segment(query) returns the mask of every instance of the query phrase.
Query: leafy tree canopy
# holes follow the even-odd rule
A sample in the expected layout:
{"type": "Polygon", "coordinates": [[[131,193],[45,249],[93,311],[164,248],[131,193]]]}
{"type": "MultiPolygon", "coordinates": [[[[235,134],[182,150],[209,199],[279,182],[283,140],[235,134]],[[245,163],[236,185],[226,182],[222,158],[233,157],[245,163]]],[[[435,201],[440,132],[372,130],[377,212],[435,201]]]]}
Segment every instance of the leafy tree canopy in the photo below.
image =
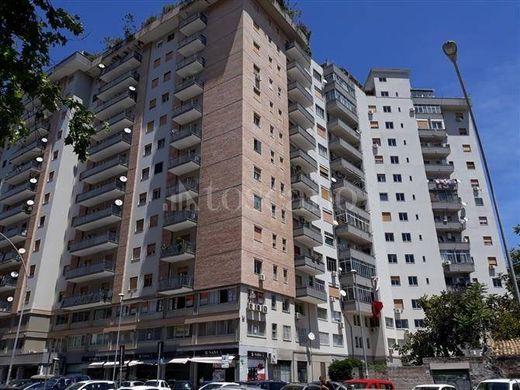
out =
{"type": "Polygon", "coordinates": [[[331,381],[342,381],[352,379],[354,375],[352,375],[354,368],[359,368],[363,366],[363,362],[361,360],[353,358],[346,358],[346,359],[334,361],[329,367],[328,371],[329,377],[331,381]]]}

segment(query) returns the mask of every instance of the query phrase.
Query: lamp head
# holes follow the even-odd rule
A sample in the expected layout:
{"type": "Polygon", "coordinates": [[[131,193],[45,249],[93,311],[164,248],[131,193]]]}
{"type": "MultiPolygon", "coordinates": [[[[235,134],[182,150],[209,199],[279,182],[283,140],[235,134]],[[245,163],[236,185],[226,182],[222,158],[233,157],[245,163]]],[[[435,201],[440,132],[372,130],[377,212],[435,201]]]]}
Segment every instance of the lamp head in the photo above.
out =
{"type": "Polygon", "coordinates": [[[455,41],[450,41],[445,42],[442,47],[443,51],[448,58],[453,62],[455,62],[457,58],[457,45],[455,41]]]}
{"type": "Polygon", "coordinates": [[[23,248],[19,248],[18,251],[19,254],[22,255],[26,253],[26,249],[22,247],[23,248]]]}
{"type": "Polygon", "coordinates": [[[100,63],[96,66],[101,70],[105,69],[106,66],[102,63],[100,63]]]}
{"type": "Polygon", "coordinates": [[[13,270],[10,274],[10,275],[13,279],[18,278],[19,275],[18,272],[14,271],[13,270]]]}

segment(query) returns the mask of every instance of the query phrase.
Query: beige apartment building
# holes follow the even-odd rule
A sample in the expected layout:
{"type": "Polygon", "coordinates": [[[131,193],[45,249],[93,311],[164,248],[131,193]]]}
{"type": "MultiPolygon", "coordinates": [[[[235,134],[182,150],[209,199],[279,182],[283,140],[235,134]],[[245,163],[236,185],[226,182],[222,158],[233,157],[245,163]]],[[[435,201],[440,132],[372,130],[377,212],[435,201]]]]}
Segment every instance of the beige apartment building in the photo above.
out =
{"type": "MultiPolygon", "coordinates": [[[[429,169],[430,157],[445,158],[446,146],[426,143],[451,141],[451,130],[426,133],[438,118],[420,117],[415,105],[440,106],[434,115],[463,115],[471,142],[474,146],[474,136],[467,120],[467,108],[458,100],[436,102],[434,96],[420,97],[409,87],[409,73],[403,70],[373,70],[364,85],[342,68],[331,63],[320,65],[311,58],[308,39],[283,8],[283,2],[263,0],[185,0],[148,23],[135,34],[101,54],[73,53],[49,72],[64,92],[89,106],[99,121],[84,163],[64,144],[71,112],[61,111],[36,117],[32,103],[27,104],[27,122],[33,130],[21,143],[4,147],[1,158],[0,224],[4,237],[0,241],[0,381],[6,378],[21,310],[24,314],[11,377],[21,378],[51,370],[62,373],[86,373],[95,378],[112,378],[117,355],[123,346],[122,371],[124,378],[173,378],[193,381],[267,379],[307,382],[326,374],[330,362],[351,355],[367,361],[399,361],[392,347],[404,340],[407,299],[416,299],[431,289],[396,290],[392,268],[394,256],[412,253],[385,242],[385,221],[402,203],[387,211],[378,187],[380,155],[374,145],[386,136],[374,136],[377,107],[390,97],[379,92],[382,78],[403,97],[387,115],[403,115],[399,137],[409,137],[408,146],[416,155],[407,170],[419,173],[406,191],[420,190],[424,202],[406,205],[422,213],[415,225],[429,234],[428,244],[413,245],[416,260],[424,253],[434,254],[420,270],[435,275],[435,291],[453,283],[446,280],[462,267],[465,275],[480,269],[478,278],[486,283],[485,270],[498,274],[506,270],[488,197],[483,200],[492,249],[486,248],[487,260],[478,259],[464,239],[465,221],[459,221],[462,200],[455,205],[435,198],[434,170],[446,178],[464,166],[445,172],[445,163],[429,169]],[[443,239],[454,229],[456,248],[431,240],[440,231],[443,239]],[[23,265],[15,248],[24,248],[23,265]],[[449,259],[462,262],[461,267],[445,263],[449,259]]],[[[481,156],[471,155],[478,174],[478,188],[485,193],[487,184],[478,163],[481,156]]],[[[482,233],[482,228],[472,224],[472,244],[482,233]]],[[[409,319],[421,320],[422,311],[416,306],[409,319]]],[[[439,120],[445,127],[452,119],[439,120]]]]}

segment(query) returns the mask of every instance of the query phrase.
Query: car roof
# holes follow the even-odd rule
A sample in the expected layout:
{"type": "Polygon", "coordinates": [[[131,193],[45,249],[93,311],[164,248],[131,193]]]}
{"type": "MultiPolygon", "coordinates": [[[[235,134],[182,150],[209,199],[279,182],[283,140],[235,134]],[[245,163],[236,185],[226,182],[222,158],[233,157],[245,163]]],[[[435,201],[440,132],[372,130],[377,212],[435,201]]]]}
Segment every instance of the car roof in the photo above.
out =
{"type": "Polygon", "coordinates": [[[492,382],[505,383],[517,382],[520,381],[520,379],[514,379],[516,378],[509,379],[505,379],[502,378],[498,379],[488,379],[481,382],[482,383],[488,383],[492,382]]]}
{"type": "Polygon", "coordinates": [[[428,387],[450,387],[455,388],[455,386],[448,384],[423,384],[415,386],[415,388],[428,387]]]}
{"type": "Polygon", "coordinates": [[[352,379],[344,381],[343,383],[348,383],[346,384],[355,383],[374,383],[374,382],[378,383],[382,383],[393,384],[393,382],[389,380],[383,379],[379,379],[373,378],[375,379],[369,378],[365,378],[367,379],[352,379]]]}

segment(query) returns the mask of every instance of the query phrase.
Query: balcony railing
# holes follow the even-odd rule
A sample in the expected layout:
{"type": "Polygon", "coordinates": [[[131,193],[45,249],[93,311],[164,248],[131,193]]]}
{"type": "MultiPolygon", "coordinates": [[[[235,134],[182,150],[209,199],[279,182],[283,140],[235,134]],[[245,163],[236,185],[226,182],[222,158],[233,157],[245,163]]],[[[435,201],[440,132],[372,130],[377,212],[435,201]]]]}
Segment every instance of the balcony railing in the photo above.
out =
{"type": "Polygon", "coordinates": [[[17,288],[16,287],[17,283],[17,279],[16,278],[8,277],[4,277],[0,278],[0,288],[3,287],[17,288]]]}
{"type": "Polygon", "coordinates": [[[161,258],[166,257],[170,257],[179,256],[184,254],[188,254],[195,255],[195,245],[188,241],[181,241],[183,242],[178,242],[165,246],[161,250],[161,258]]]}
{"type": "Polygon", "coordinates": [[[138,60],[139,62],[142,61],[142,56],[140,53],[136,52],[131,52],[133,53],[130,53],[124,57],[112,63],[104,68],[101,74],[103,75],[108,73],[116,68],[122,64],[134,58],[138,60]]]}
{"type": "Polygon", "coordinates": [[[103,122],[97,125],[96,127],[96,131],[101,131],[104,127],[104,122],[108,123],[108,127],[109,127],[120,121],[126,118],[129,122],[133,122],[134,118],[134,114],[132,110],[127,110],[122,112],[121,112],[112,116],[108,118],[103,122]]]}
{"type": "Polygon", "coordinates": [[[125,132],[120,132],[122,133],[117,133],[110,136],[104,139],[98,143],[88,148],[88,154],[93,155],[119,142],[125,142],[130,145],[132,138],[131,134],[125,132]]]}
{"type": "Polygon", "coordinates": [[[175,195],[189,191],[192,191],[197,193],[199,188],[199,183],[196,181],[187,181],[185,182],[178,182],[174,185],[167,188],[167,196],[170,196],[175,195]]]}
{"type": "Polygon", "coordinates": [[[180,211],[176,211],[170,212],[165,214],[164,225],[170,225],[182,222],[188,220],[195,221],[196,223],[198,215],[199,214],[195,211],[187,210],[178,210],[180,211]]]}
{"type": "Polygon", "coordinates": [[[25,212],[28,216],[30,214],[30,210],[26,204],[22,202],[22,204],[10,208],[2,212],[0,212],[0,220],[2,220],[10,217],[19,213],[25,212]]]}
{"type": "Polygon", "coordinates": [[[192,126],[185,128],[181,128],[177,130],[172,131],[170,141],[170,143],[172,143],[187,137],[193,135],[199,138],[201,138],[201,131],[200,127],[193,127],[192,126]]]}
{"type": "Polygon", "coordinates": [[[310,176],[302,172],[299,173],[291,176],[291,182],[294,186],[294,183],[300,182],[304,184],[310,188],[315,192],[318,192],[319,188],[318,184],[313,180],[312,180],[310,176]]]}
{"type": "Polygon", "coordinates": [[[298,209],[304,209],[308,211],[318,217],[318,218],[321,217],[321,213],[320,208],[318,204],[309,199],[301,198],[297,198],[292,200],[292,208],[293,210],[298,209]]]}
{"type": "Polygon", "coordinates": [[[204,35],[200,34],[194,34],[178,42],[178,47],[177,45],[178,50],[183,48],[184,47],[198,39],[200,39],[204,46],[205,44],[206,46],[206,38],[204,35]]]}
{"type": "Polygon", "coordinates": [[[0,201],[1,201],[21,192],[25,190],[28,190],[33,192],[36,191],[36,184],[35,184],[29,182],[22,184],[15,187],[5,192],[0,195],[0,201]]]}
{"type": "Polygon", "coordinates": [[[201,104],[197,101],[191,101],[183,104],[174,108],[172,117],[175,117],[183,114],[193,109],[197,110],[202,113],[202,108],[201,104]]]}
{"type": "Polygon", "coordinates": [[[94,109],[95,113],[98,114],[106,109],[111,106],[127,98],[129,98],[135,101],[137,97],[137,95],[135,91],[126,90],[116,95],[107,101],[98,106],[97,105],[94,109]]]}
{"type": "Polygon", "coordinates": [[[105,232],[107,233],[97,235],[91,238],[83,239],[77,240],[79,241],[74,241],[69,244],[69,251],[72,252],[80,250],[98,245],[107,242],[111,242],[117,244],[118,242],[118,237],[117,233],[113,232],[105,232]]]}
{"type": "Polygon", "coordinates": [[[182,288],[193,288],[193,277],[188,275],[180,275],[172,278],[164,279],[159,281],[158,289],[159,291],[179,289],[182,288]]]}
{"type": "Polygon", "coordinates": [[[108,183],[101,186],[88,191],[77,195],[76,200],[78,203],[95,197],[107,192],[114,190],[119,190],[123,192],[125,191],[125,183],[118,180],[113,181],[108,183]]]}
{"type": "Polygon", "coordinates": [[[14,160],[23,155],[34,149],[45,149],[46,145],[46,143],[39,139],[38,139],[25,146],[24,146],[17,150],[10,158],[10,160],[14,160]]]}
{"type": "MultiPolygon", "coordinates": [[[[17,235],[20,235],[25,237],[27,234],[27,228],[23,226],[15,226],[17,227],[10,228],[3,232],[4,236],[8,237],[6,238],[11,238],[17,235]]],[[[0,237],[0,241],[2,241],[6,239],[4,237],[0,237]]]]}
{"type": "Polygon", "coordinates": [[[200,155],[196,154],[186,154],[169,160],[169,168],[173,168],[180,165],[190,162],[195,162],[195,163],[200,165],[200,155]]]}
{"type": "Polygon", "coordinates": [[[193,62],[198,61],[204,68],[205,64],[205,58],[196,54],[193,55],[188,57],[180,61],[176,64],[176,70],[182,69],[183,68],[187,65],[193,62]]]}
{"type": "Polygon", "coordinates": [[[200,12],[201,13],[196,13],[183,20],[179,22],[179,29],[181,29],[191,23],[199,19],[206,24],[207,24],[207,17],[204,13],[200,12]]]}
{"type": "Polygon", "coordinates": [[[10,313],[12,309],[12,303],[0,301],[0,313],[10,313]]]}
{"type": "Polygon", "coordinates": [[[112,298],[112,290],[100,290],[95,292],[82,295],[78,295],[64,298],[62,301],[62,307],[69,307],[76,306],[85,305],[104,302],[110,303],[112,298]]]}
{"type": "Polygon", "coordinates": [[[125,157],[119,156],[115,157],[101,161],[91,168],[86,170],[80,174],[80,179],[82,180],[116,165],[122,165],[127,166],[129,160],[125,157]]]}
{"type": "Polygon", "coordinates": [[[81,266],[67,270],[65,274],[66,279],[70,279],[75,278],[81,276],[93,274],[98,273],[105,271],[113,272],[115,269],[115,262],[111,261],[102,261],[97,263],[86,265],[81,266]]]}
{"type": "Polygon", "coordinates": [[[91,213],[81,216],[73,218],[72,222],[72,226],[75,227],[83,225],[100,219],[105,217],[112,216],[116,216],[121,217],[122,213],[122,208],[115,205],[110,206],[110,207],[91,213]]]}
{"type": "Polygon", "coordinates": [[[41,168],[41,163],[36,161],[37,160],[32,160],[30,161],[25,163],[21,165],[16,167],[7,174],[6,178],[7,180],[12,178],[32,168],[38,170],[41,168]]]}

